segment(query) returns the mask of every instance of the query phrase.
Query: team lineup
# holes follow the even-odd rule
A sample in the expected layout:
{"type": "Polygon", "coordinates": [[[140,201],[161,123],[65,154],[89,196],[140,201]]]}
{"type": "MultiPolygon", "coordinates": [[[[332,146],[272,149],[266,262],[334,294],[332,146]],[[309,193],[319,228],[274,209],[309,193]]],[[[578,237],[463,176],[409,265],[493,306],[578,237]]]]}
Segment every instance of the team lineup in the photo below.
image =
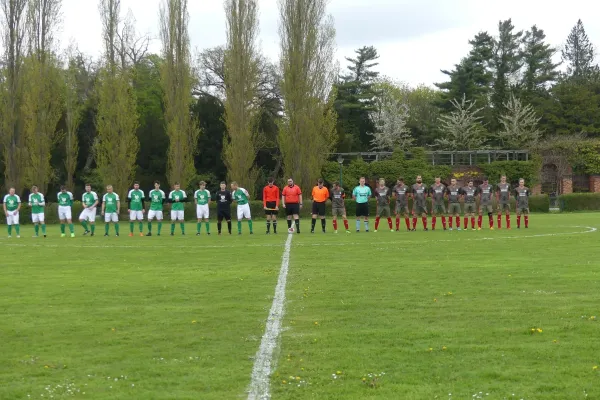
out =
{"type": "MultiPolygon", "coordinates": [[[[400,218],[404,218],[407,230],[416,232],[418,217],[422,220],[423,230],[428,231],[428,215],[431,214],[431,229],[435,230],[439,216],[444,230],[467,230],[470,224],[472,230],[481,230],[484,213],[489,217],[489,229],[494,229],[494,198],[496,203],[497,228],[502,228],[502,216],[506,215],[506,229],[511,229],[510,206],[511,193],[516,198],[517,229],[521,227],[522,214],[525,228],[529,227],[529,191],[522,178],[513,190],[504,175],[496,186],[492,186],[485,177],[482,184],[475,187],[471,179],[464,188],[457,185],[456,179],[451,179],[449,187],[443,184],[440,177],[435,178],[435,183],[428,188],[418,175],[415,183],[409,187],[401,177],[391,190],[382,178],[374,190],[365,184],[365,178],[360,178],[358,186],[353,189],[351,197],[356,203],[356,232],[360,232],[363,221],[365,232],[369,232],[369,199],[375,196],[377,205],[374,232],[378,231],[381,217],[386,217],[390,231],[400,231],[400,218]],[[390,204],[395,200],[395,230],[390,204]],[[428,211],[427,197],[431,198],[431,212],[428,211]],[[412,210],[409,210],[409,200],[412,200],[412,210]],[[464,218],[461,229],[461,214],[464,218]]],[[[147,197],[136,181],[127,196],[129,219],[129,236],[134,236],[135,226],[137,222],[139,236],[153,236],[153,221],[157,223],[156,235],[160,237],[166,204],[170,204],[170,235],[174,236],[177,222],[179,223],[181,234],[185,235],[184,210],[188,197],[177,182],[167,196],[160,186],[160,182],[154,181],[154,188],[147,197]],[[144,234],[144,222],[148,223],[144,234]]],[[[209,207],[212,201],[216,202],[218,235],[222,235],[222,223],[226,221],[228,234],[232,233],[231,205],[235,202],[237,206],[237,232],[242,235],[242,221],[247,220],[249,233],[254,234],[248,191],[232,181],[229,191],[225,182],[220,182],[220,189],[213,198],[202,180],[192,197],[196,206],[197,226],[196,235],[201,235],[203,223],[206,235],[210,235],[210,214],[209,207]]],[[[285,210],[288,233],[300,233],[300,211],[303,206],[302,191],[290,177],[282,191],[274,184],[274,179],[270,177],[263,191],[263,206],[266,218],[266,234],[277,233],[277,216],[281,207],[285,210]]],[[[120,235],[119,216],[122,201],[111,185],[106,186],[106,193],[100,198],[87,183],[81,201],[84,208],[78,218],[84,230],[83,235],[94,236],[97,208],[101,204],[100,211],[105,223],[104,236],[109,236],[111,223],[116,236],[120,235]]],[[[326,233],[326,203],[331,200],[333,232],[338,233],[338,217],[342,218],[346,233],[350,233],[345,204],[346,197],[345,192],[338,182],[334,182],[330,191],[324,184],[324,179],[319,179],[311,194],[312,202],[311,234],[315,231],[316,224],[319,219],[322,232],[326,233]]],[[[36,237],[46,237],[45,212],[46,201],[43,194],[33,185],[28,201],[36,237]]],[[[67,225],[71,237],[76,236],[72,216],[73,194],[62,185],[57,197],[61,236],[65,238],[67,225]]],[[[20,237],[19,213],[22,203],[14,188],[10,188],[9,193],[4,196],[3,205],[10,239],[14,228],[16,236],[20,237]]]]}

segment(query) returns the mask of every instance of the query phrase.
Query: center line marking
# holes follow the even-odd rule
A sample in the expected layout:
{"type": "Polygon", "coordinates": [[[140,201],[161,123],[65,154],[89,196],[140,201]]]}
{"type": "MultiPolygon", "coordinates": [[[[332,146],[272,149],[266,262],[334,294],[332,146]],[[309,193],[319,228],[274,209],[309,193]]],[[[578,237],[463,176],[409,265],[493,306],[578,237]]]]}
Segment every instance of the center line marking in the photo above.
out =
{"type": "Polygon", "coordinates": [[[271,398],[270,389],[270,377],[274,362],[273,357],[281,330],[284,313],[285,294],[289,264],[291,245],[293,236],[291,233],[286,240],[277,284],[275,290],[275,294],[266,325],[265,331],[255,358],[249,390],[248,400],[266,400],[271,398]]]}

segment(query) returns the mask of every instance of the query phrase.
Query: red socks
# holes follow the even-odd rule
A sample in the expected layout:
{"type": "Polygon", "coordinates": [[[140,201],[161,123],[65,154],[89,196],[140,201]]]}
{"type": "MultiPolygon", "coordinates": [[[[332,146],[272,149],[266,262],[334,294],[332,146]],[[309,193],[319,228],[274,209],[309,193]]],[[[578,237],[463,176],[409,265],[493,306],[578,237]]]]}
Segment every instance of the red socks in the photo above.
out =
{"type": "Polygon", "coordinates": [[[416,229],[417,221],[417,217],[413,217],[412,221],[413,229],[416,229]]]}
{"type": "Polygon", "coordinates": [[[465,230],[468,229],[468,217],[464,217],[464,228],[465,230]]]}
{"type": "Polygon", "coordinates": [[[407,217],[405,217],[405,223],[408,230],[412,229],[410,227],[410,219],[407,217]]]}
{"type": "Polygon", "coordinates": [[[378,230],[379,223],[380,221],[380,217],[376,217],[375,226],[375,230],[378,230]]]}
{"type": "Polygon", "coordinates": [[[520,228],[521,222],[521,217],[519,214],[517,217],[517,228],[520,228]]]}
{"type": "Polygon", "coordinates": [[[333,224],[334,230],[337,230],[337,220],[333,220],[333,224]]]}
{"type": "Polygon", "coordinates": [[[510,215],[506,215],[506,219],[507,229],[510,229],[511,226],[510,215]]]}
{"type": "Polygon", "coordinates": [[[456,227],[459,228],[460,228],[460,217],[458,216],[457,215],[455,219],[456,221],[456,227]]]}
{"type": "Polygon", "coordinates": [[[494,223],[493,220],[493,216],[490,216],[489,219],[489,227],[492,228],[493,228],[494,223]]]}
{"type": "Polygon", "coordinates": [[[529,222],[529,218],[527,214],[525,217],[524,215],[525,227],[528,228],[529,222]]]}
{"type": "Polygon", "coordinates": [[[452,230],[453,226],[453,217],[450,217],[449,220],[449,226],[452,230]]]}
{"type": "Polygon", "coordinates": [[[483,218],[480,214],[480,216],[478,216],[478,228],[481,229],[482,227],[482,222],[483,218]]]}
{"type": "Polygon", "coordinates": [[[392,218],[390,217],[387,218],[388,221],[388,225],[391,231],[393,228],[392,218]]]}
{"type": "Polygon", "coordinates": [[[346,230],[349,230],[349,226],[348,221],[346,218],[344,221],[344,225],[346,230]]]}
{"type": "Polygon", "coordinates": [[[471,226],[473,230],[475,227],[475,217],[471,217],[471,226]]]}
{"type": "Polygon", "coordinates": [[[500,215],[497,216],[497,221],[498,229],[500,229],[502,224],[501,225],[502,220],[502,216],[500,215]]]}
{"type": "Polygon", "coordinates": [[[436,216],[432,216],[432,229],[435,230],[436,222],[437,218],[436,216]]]}
{"type": "MultiPolygon", "coordinates": [[[[444,216],[442,216],[442,224],[444,229],[446,229],[446,223],[447,225],[446,217],[444,216]]],[[[450,220],[451,222],[451,219],[450,220]]]]}
{"type": "Polygon", "coordinates": [[[396,229],[398,232],[400,224],[400,219],[398,216],[396,219],[396,229]]]}
{"type": "Polygon", "coordinates": [[[422,221],[424,229],[427,229],[427,217],[422,217],[422,221]]]}

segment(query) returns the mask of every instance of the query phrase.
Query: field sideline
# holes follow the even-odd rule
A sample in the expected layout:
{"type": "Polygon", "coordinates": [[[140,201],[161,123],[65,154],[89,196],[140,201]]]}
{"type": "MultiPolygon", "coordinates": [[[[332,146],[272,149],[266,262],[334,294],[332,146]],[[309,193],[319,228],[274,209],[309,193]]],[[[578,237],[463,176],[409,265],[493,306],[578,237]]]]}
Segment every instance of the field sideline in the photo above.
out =
{"type": "MultiPolygon", "coordinates": [[[[269,389],[273,399],[545,399],[600,398],[600,300],[598,295],[600,214],[531,215],[530,229],[513,230],[446,232],[419,231],[390,233],[384,220],[378,233],[332,234],[328,218],[328,234],[310,234],[310,220],[302,221],[302,234],[292,236],[281,333],[272,361],[274,368],[269,389]]],[[[95,237],[81,237],[81,227],[76,225],[76,238],[60,238],[58,225],[48,226],[48,238],[32,239],[33,226],[22,226],[20,239],[0,237],[2,284],[0,288],[0,349],[4,362],[0,364],[0,399],[56,398],[119,399],[247,399],[253,366],[273,301],[287,238],[285,221],[280,221],[280,234],[266,236],[264,221],[255,221],[253,237],[244,222],[242,237],[235,234],[218,237],[213,222],[210,237],[195,237],[195,224],[186,224],[186,237],[168,235],[170,224],[164,223],[162,237],[127,237],[129,223],[121,223],[121,237],[103,237],[103,224],[98,224],[95,237]]]]}

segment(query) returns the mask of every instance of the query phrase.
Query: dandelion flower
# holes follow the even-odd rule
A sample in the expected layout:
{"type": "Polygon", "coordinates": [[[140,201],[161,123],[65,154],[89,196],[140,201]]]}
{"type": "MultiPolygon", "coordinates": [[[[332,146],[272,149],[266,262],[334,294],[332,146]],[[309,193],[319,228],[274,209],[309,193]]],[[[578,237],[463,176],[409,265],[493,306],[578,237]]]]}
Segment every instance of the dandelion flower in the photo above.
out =
{"type": "Polygon", "coordinates": [[[342,371],[337,371],[336,373],[337,375],[341,375],[342,373],[342,371]]]}
{"type": "Polygon", "coordinates": [[[431,347],[427,350],[431,352],[432,350],[433,352],[433,347],[432,349],[431,347]]]}
{"type": "Polygon", "coordinates": [[[314,325],[319,325],[318,321],[316,321],[315,320],[314,325]]]}
{"type": "Polygon", "coordinates": [[[594,370],[598,370],[598,366],[593,366],[593,370],[596,371],[594,370]]]}
{"type": "Polygon", "coordinates": [[[196,320],[191,320],[193,321],[190,323],[195,324],[198,322],[196,320]]]}
{"type": "Polygon", "coordinates": [[[447,348],[448,347],[444,346],[442,348],[443,351],[447,350],[447,348]]]}
{"type": "Polygon", "coordinates": [[[543,331],[541,328],[537,328],[537,332],[540,333],[544,332],[543,331]]]}
{"type": "Polygon", "coordinates": [[[286,380],[282,380],[282,384],[287,384],[287,381],[286,380]]]}
{"type": "Polygon", "coordinates": [[[298,381],[302,380],[301,379],[301,377],[297,376],[295,379],[298,381]]]}

